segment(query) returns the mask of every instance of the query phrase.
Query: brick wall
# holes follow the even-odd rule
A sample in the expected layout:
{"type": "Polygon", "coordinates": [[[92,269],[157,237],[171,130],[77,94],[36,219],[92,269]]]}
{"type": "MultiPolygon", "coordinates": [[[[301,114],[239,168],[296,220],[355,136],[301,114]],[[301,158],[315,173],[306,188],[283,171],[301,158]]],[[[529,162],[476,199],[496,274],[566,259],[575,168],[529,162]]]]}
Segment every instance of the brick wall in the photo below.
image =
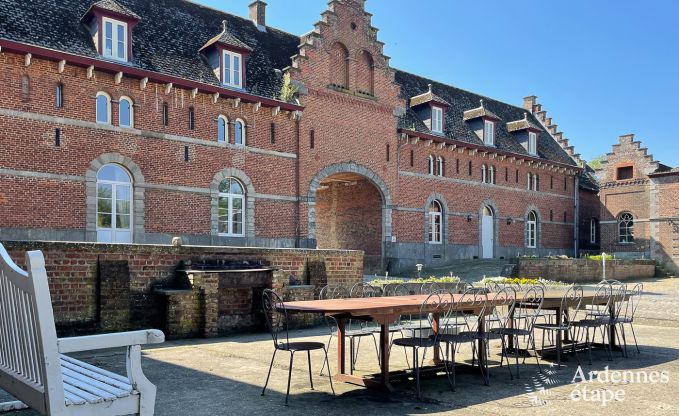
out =
{"type": "MultiPolygon", "coordinates": [[[[19,242],[2,242],[19,266],[24,267],[24,255],[27,250],[42,250],[45,256],[46,265],[56,322],[61,332],[108,330],[123,330],[146,327],[163,327],[167,306],[163,297],[153,294],[153,287],[169,283],[180,261],[221,260],[258,260],[271,267],[278,269],[281,277],[272,280],[273,287],[284,295],[289,288],[291,276],[303,283],[308,280],[315,290],[326,284],[340,284],[351,285],[362,280],[363,253],[355,251],[213,247],[188,246],[180,247],[143,245],[114,245],[91,243],[19,242]],[[120,281],[120,273],[115,282],[100,278],[100,265],[106,262],[127,263],[127,283],[120,281]],[[122,292],[129,293],[121,298],[122,292]]],[[[236,296],[232,306],[222,305],[225,309],[229,307],[237,308],[253,299],[236,296]]],[[[219,310],[219,294],[211,291],[206,295],[214,305],[215,312],[219,310]]],[[[209,333],[217,328],[217,313],[214,314],[209,333]]],[[[174,319],[191,320],[195,318],[174,316],[174,319]]],[[[204,284],[218,291],[218,284],[204,284]]]]}
{"type": "MultiPolygon", "coordinates": [[[[518,258],[513,260],[516,265],[513,275],[517,277],[540,278],[572,283],[592,283],[599,282],[603,276],[603,264],[599,261],[580,259],[550,259],[518,258]]],[[[622,280],[652,278],[655,274],[656,262],[651,260],[612,260],[606,262],[606,278],[610,280],[622,280]]]]}

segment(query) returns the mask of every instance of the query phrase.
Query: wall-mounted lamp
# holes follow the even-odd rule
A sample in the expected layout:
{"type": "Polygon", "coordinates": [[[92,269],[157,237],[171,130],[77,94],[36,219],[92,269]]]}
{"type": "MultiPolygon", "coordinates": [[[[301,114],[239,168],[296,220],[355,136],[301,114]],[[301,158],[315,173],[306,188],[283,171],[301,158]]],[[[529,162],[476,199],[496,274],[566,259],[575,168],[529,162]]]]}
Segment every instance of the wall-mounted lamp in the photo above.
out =
{"type": "Polygon", "coordinates": [[[470,213],[467,217],[467,222],[471,222],[472,220],[472,216],[470,213]]]}
{"type": "Polygon", "coordinates": [[[507,225],[512,225],[513,221],[513,219],[512,218],[508,218],[507,221],[507,225]]]}

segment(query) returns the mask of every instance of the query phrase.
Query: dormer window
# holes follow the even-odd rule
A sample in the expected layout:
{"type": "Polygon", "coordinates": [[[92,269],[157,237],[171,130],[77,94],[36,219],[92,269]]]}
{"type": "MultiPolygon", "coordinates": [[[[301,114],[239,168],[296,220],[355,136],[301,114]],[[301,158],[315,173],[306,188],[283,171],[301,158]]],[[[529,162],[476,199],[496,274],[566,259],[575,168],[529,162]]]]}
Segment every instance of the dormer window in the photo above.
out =
{"type": "Polygon", "coordinates": [[[128,61],[127,47],[128,43],[127,34],[128,32],[127,23],[104,17],[103,18],[103,42],[104,46],[102,55],[107,58],[109,58],[124,61],[128,61]]]}
{"type": "Polygon", "coordinates": [[[491,146],[495,146],[495,122],[490,120],[484,120],[484,129],[483,140],[485,145],[491,146]]]}
{"type": "Polygon", "coordinates": [[[528,153],[532,155],[536,155],[537,153],[537,133],[530,131],[528,134],[528,153]]]}
{"type": "Polygon", "coordinates": [[[432,125],[431,130],[435,133],[443,133],[443,109],[440,107],[432,106],[432,125]]]}
{"type": "Polygon", "coordinates": [[[238,88],[242,88],[242,75],[241,77],[242,69],[242,54],[225,50],[224,49],[222,64],[223,68],[222,79],[222,84],[238,88]]]}

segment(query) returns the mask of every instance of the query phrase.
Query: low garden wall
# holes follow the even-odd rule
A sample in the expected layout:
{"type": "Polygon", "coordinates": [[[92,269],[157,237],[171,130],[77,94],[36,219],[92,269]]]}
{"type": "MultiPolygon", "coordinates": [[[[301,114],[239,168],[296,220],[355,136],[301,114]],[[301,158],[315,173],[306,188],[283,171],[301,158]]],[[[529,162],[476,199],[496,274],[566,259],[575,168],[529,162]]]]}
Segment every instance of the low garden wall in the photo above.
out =
{"type": "MultiPolygon", "coordinates": [[[[589,283],[601,281],[603,275],[603,266],[601,260],[577,259],[526,258],[516,258],[511,261],[515,265],[512,275],[514,277],[540,278],[571,283],[589,283]]],[[[621,281],[642,278],[650,278],[655,276],[656,264],[654,260],[606,260],[606,278],[621,281]]]]}
{"type": "MultiPolygon", "coordinates": [[[[288,300],[311,300],[323,285],[330,284],[352,285],[363,280],[363,253],[359,251],[225,247],[146,245],[130,245],[87,243],[1,241],[13,259],[21,267],[25,268],[25,251],[41,250],[44,254],[57,329],[60,335],[121,331],[145,328],[158,328],[166,331],[169,338],[222,335],[233,329],[262,329],[262,316],[253,318],[257,314],[263,287],[273,287],[288,300]],[[183,261],[199,262],[216,260],[239,261],[257,261],[272,269],[266,284],[257,289],[220,287],[219,279],[204,278],[186,290],[173,290],[172,283],[177,269],[183,261]]],[[[303,325],[313,322],[313,317],[300,317],[296,324],[303,325]]]]}

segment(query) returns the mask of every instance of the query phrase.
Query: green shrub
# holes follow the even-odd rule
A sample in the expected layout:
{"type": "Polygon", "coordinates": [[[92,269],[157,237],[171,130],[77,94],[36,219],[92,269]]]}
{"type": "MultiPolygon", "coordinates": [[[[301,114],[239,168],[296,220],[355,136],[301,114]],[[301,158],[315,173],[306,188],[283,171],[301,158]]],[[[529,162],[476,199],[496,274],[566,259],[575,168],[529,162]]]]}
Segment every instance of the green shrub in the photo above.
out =
{"type": "Polygon", "coordinates": [[[569,284],[567,283],[539,278],[518,278],[496,277],[487,277],[476,283],[474,285],[483,286],[488,283],[507,284],[532,285],[539,283],[541,283],[547,286],[565,286],[569,284]]]}
{"type": "MultiPolygon", "coordinates": [[[[592,260],[601,262],[603,257],[603,255],[588,255],[584,256],[584,259],[588,260],[592,260]]],[[[608,254],[606,254],[606,260],[612,260],[614,259],[612,255],[608,254]]]]}
{"type": "Polygon", "coordinates": [[[388,284],[413,283],[419,284],[428,283],[459,283],[461,279],[456,276],[449,276],[439,277],[431,276],[427,278],[409,279],[376,279],[368,283],[371,285],[376,286],[380,286],[388,284]]]}

